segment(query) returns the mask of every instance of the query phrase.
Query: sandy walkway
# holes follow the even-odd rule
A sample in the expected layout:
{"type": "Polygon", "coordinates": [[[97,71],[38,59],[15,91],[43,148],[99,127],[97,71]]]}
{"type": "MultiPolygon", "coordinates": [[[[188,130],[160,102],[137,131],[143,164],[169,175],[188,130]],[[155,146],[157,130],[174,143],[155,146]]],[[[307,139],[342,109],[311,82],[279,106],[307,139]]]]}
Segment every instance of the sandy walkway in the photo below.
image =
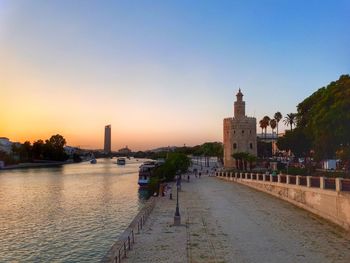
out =
{"type": "Polygon", "coordinates": [[[180,194],[180,210],[184,226],[172,227],[176,199],[170,200],[165,197],[160,199],[146,224],[143,233],[137,236],[137,242],[134,249],[128,256],[128,262],[284,262],[350,262],[350,237],[343,234],[343,230],[303,210],[269,195],[238,184],[228,182],[212,177],[204,176],[200,179],[191,178],[191,183],[183,182],[180,194]]]}

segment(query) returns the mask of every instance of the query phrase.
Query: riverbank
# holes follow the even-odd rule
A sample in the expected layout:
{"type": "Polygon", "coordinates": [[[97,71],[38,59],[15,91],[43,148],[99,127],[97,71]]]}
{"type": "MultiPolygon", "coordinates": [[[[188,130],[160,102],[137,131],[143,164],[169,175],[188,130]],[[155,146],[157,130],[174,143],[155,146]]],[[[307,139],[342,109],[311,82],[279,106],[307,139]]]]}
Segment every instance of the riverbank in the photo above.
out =
{"type": "Polygon", "coordinates": [[[50,162],[26,163],[22,163],[14,165],[9,165],[4,167],[0,169],[0,171],[3,170],[23,169],[30,168],[50,167],[62,166],[61,165],[74,163],[73,160],[67,160],[69,161],[60,162],[56,162],[54,161],[50,162]]]}
{"type": "Polygon", "coordinates": [[[350,237],[340,228],[297,207],[268,195],[245,186],[219,180],[219,178],[204,176],[200,179],[191,175],[190,184],[183,180],[182,189],[179,194],[180,211],[182,226],[173,226],[173,220],[176,204],[176,194],[173,190],[173,200],[169,200],[169,196],[159,198],[144,228],[138,236],[133,249],[128,255],[126,262],[248,262],[349,262],[350,256],[350,237]]]}

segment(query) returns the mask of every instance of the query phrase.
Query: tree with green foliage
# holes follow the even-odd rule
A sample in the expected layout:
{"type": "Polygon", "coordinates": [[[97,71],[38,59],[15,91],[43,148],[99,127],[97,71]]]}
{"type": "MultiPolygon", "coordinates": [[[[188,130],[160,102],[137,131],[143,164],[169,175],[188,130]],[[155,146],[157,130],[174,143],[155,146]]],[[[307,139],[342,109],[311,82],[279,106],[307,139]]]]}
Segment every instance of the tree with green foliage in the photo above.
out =
{"type": "Polygon", "coordinates": [[[7,152],[0,150],[0,160],[3,161],[4,161],[5,165],[17,164],[18,162],[18,161],[14,159],[13,155],[7,153],[7,152]]]}
{"type": "Polygon", "coordinates": [[[43,148],[43,157],[48,160],[59,161],[64,161],[68,159],[68,157],[64,150],[64,147],[66,143],[66,141],[62,135],[57,134],[52,136],[51,135],[50,139],[46,140],[44,145],[43,148]]]}
{"type": "Polygon", "coordinates": [[[32,146],[30,142],[29,141],[25,141],[21,146],[21,160],[26,161],[31,161],[32,159],[32,146]]]}
{"type": "Polygon", "coordinates": [[[248,154],[247,158],[246,156],[247,161],[249,164],[249,169],[251,170],[253,168],[253,164],[257,161],[257,157],[255,155],[249,154],[248,154]]]}
{"type": "Polygon", "coordinates": [[[175,168],[175,172],[184,173],[186,172],[191,164],[190,158],[186,155],[183,153],[170,153],[167,158],[165,164],[169,163],[170,164],[175,168]]]}
{"type": "Polygon", "coordinates": [[[12,145],[12,149],[11,150],[13,155],[17,157],[14,158],[16,158],[21,162],[26,162],[31,161],[32,157],[32,147],[30,142],[28,141],[24,142],[26,143],[21,144],[17,143],[13,143],[12,145]]]}
{"type": "Polygon", "coordinates": [[[247,152],[237,152],[233,154],[232,155],[232,156],[235,160],[236,164],[236,168],[239,170],[247,170],[248,166],[247,164],[249,163],[250,170],[253,164],[257,159],[257,157],[247,152]]]}
{"type": "Polygon", "coordinates": [[[245,172],[247,169],[247,165],[250,154],[246,152],[242,152],[241,154],[242,162],[242,167],[245,172]]]}
{"type": "MultiPolygon", "coordinates": [[[[343,75],[336,81],[332,82],[327,86],[321,88],[297,105],[297,128],[293,130],[291,124],[291,134],[286,133],[286,138],[280,140],[278,147],[281,149],[292,148],[292,152],[296,155],[307,153],[307,148],[312,149],[315,154],[314,156],[317,160],[335,158],[338,152],[342,152],[342,149],[350,145],[350,75],[343,75]]],[[[287,120],[288,124],[290,124],[290,120],[287,120]]],[[[296,119],[294,115],[294,121],[296,119]]],[[[350,158],[345,156],[345,158],[350,158]]]]}
{"type": "Polygon", "coordinates": [[[304,130],[298,127],[299,128],[296,128],[292,131],[286,131],[285,135],[282,137],[278,138],[277,143],[277,145],[278,149],[288,151],[292,151],[295,156],[300,157],[307,157],[310,155],[311,145],[311,139],[308,135],[304,130]]]}
{"type": "Polygon", "coordinates": [[[201,145],[200,150],[200,151],[205,158],[206,167],[207,166],[209,166],[209,158],[212,157],[216,157],[221,160],[222,160],[223,156],[223,147],[222,143],[216,142],[208,142],[201,145]]]}
{"type": "Polygon", "coordinates": [[[34,160],[35,159],[42,159],[43,155],[44,142],[42,140],[38,140],[34,142],[32,148],[32,152],[34,160]]]}
{"type": "Polygon", "coordinates": [[[164,164],[161,165],[154,169],[152,176],[151,176],[149,188],[150,188],[151,192],[155,192],[159,189],[159,185],[161,182],[174,180],[176,174],[181,174],[186,172],[191,164],[191,161],[189,157],[183,153],[171,152],[173,153],[169,153],[166,159],[164,164]]]}
{"type": "Polygon", "coordinates": [[[313,139],[313,148],[318,159],[330,158],[334,158],[338,149],[342,148],[342,146],[350,145],[350,75],[343,75],[336,81],[332,82],[326,87],[321,88],[298,105],[299,124],[313,139]]]}
{"type": "Polygon", "coordinates": [[[9,160],[13,163],[15,159],[19,162],[31,162],[34,160],[41,160],[60,161],[64,161],[68,159],[68,155],[65,152],[64,148],[66,141],[63,136],[58,134],[53,136],[49,139],[45,141],[45,144],[42,140],[38,140],[33,143],[33,146],[29,141],[25,141],[23,144],[17,143],[12,143],[11,155],[9,160]]]}
{"type": "Polygon", "coordinates": [[[235,160],[236,162],[236,168],[239,170],[243,170],[244,168],[244,157],[245,153],[243,152],[235,152],[237,153],[233,153],[232,156],[235,160]]]}
{"type": "Polygon", "coordinates": [[[233,153],[231,156],[235,159],[235,165],[236,169],[240,169],[240,162],[241,156],[240,152],[235,152],[237,153],[233,153]]]}

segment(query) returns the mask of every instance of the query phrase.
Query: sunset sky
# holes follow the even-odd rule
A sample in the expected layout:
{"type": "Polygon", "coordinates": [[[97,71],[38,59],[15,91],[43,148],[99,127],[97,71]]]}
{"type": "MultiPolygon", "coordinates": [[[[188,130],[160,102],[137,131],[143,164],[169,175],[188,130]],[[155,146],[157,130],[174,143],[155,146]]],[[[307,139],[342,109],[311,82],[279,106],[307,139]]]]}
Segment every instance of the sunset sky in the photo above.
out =
{"type": "Polygon", "coordinates": [[[209,141],[222,141],[222,119],[233,115],[233,102],[239,86],[244,94],[247,115],[256,117],[258,121],[265,115],[273,116],[276,111],[281,111],[283,115],[296,111],[296,105],[319,88],[338,78],[342,74],[350,74],[350,1],[290,1],[278,0],[240,1],[181,1],[177,0],[141,1],[78,1],[30,1],[0,0],[0,136],[8,137],[12,141],[44,139],[58,133],[65,137],[69,145],[85,148],[103,148],[104,125],[112,124],[112,148],[116,150],[126,145],[134,151],[170,145],[194,145],[209,141]]]}

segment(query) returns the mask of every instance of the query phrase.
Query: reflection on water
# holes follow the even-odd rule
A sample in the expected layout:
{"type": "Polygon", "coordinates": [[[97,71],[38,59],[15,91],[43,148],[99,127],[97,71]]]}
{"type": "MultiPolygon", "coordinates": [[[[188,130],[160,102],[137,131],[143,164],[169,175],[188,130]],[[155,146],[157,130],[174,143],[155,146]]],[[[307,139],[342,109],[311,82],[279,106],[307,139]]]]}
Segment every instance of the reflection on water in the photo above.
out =
{"type": "Polygon", "coordinates": [[[60,167],[5,171],[0,171],[0,262],[16,261],[47,262],[51,261],[88,262],[95,262],[100,260],[120,234],[128,225],[141,208],[148,194],[139,192],[137,183],[139,166],[142,161],[137,162],[133,159],[127,161],[127,166],[118,166],[113,159],[98,159],[97,164],[84,163],[67,165],[60,167]]]}

